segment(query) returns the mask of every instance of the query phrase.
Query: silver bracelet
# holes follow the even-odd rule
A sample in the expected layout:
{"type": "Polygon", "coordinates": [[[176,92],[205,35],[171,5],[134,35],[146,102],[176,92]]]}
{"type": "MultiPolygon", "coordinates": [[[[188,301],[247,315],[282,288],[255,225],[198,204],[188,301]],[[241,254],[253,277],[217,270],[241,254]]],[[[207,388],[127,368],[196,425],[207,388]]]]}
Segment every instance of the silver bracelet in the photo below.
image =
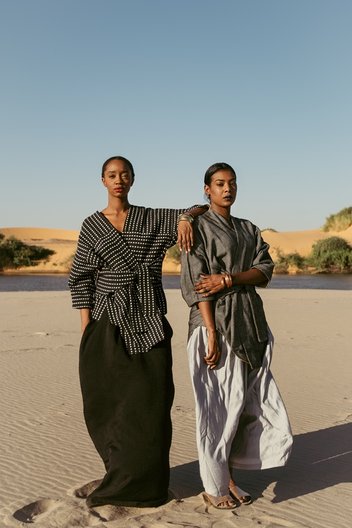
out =
{"type": "Polygon", "coordinates": [[[178,217],[178,224],[181,221],[187,221],[192,224],[194,220],[194,217],[190,214],[185,213],[181,213],[178,217]]]}

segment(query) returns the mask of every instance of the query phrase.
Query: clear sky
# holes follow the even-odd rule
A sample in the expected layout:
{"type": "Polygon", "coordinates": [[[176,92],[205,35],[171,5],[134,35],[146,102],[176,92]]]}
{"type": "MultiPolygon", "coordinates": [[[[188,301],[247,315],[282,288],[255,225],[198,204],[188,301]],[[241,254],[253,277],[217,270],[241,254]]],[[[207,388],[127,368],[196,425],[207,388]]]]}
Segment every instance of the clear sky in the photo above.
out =
{"type": "Polygon", "coordinates": [[[237,170],[239,191],[233,214],[251,220],[263,229],[270,227],[282,231],[320,228],[327,216],[352,204],[352,54],[352,1],[346,0],[0,0],[1,108],[1,157],[0,227],[26,226],[79,229],[83,218],[106,205],[106,193],[99,180],[102,162],[112,155],[121,154],[130,159],[135,167],[136,180],[130,196],[131,203],[155,207],[183,207],[203,202],[203,175],[208,166],[216,161],[227,161],[237,170]]]}

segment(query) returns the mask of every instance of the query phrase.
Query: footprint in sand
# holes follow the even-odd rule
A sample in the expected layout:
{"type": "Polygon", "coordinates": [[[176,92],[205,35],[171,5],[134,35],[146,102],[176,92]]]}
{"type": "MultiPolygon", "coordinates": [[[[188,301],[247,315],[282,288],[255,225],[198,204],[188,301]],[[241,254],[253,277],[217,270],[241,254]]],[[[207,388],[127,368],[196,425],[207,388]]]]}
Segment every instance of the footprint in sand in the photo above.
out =
{"type": "Polygon", "coordinates": [[[55,510],[60,505],[60,501],[52,499],[43,499],[25,506],[16,511],[13,515],[15,519],[25,523],[31,523],[35,522],[38,518],[42,518],[46,515],[55,510]]]}
{"type": "Polygon", "coordinates": [[[19,509],[13,513],[12,517],[21,523],[34,524],[39,528],[71,528],[74,526],[95,527],[97,528],[102,526],[101,521],[102,519],[93,514],[79,501],[62,501],[58,499],[41,499],[25,506],[19,509]]]}

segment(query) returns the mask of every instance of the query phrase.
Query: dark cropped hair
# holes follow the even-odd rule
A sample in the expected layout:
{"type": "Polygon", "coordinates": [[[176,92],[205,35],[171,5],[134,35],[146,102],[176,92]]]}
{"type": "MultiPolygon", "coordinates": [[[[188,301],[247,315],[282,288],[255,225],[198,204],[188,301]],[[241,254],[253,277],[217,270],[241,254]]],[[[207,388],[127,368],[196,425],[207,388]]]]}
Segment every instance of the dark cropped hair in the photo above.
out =
{"type": "Polygon", "coordinates": [[[210,185],[212,176],[219,170],[223,170],[232,172],[236,180],[237,176],[235,170],[228,164],[224,162],[217,162],[210,166],[207,170],[204,177],[204,184],[206,185],[210,185]]]}
{"type": "Polygon", "coordinates": [[[129,160],[122,156],[113,156],[109,158],[103,163],[101,175],[102,179],[104,177],[104,173],[106,169],[106,167],[109,163],[110,162],[114,160],[119,160],[125,163],[131,173],[133,183],[135,176],[134,169],[132,164],[129,160]]]}

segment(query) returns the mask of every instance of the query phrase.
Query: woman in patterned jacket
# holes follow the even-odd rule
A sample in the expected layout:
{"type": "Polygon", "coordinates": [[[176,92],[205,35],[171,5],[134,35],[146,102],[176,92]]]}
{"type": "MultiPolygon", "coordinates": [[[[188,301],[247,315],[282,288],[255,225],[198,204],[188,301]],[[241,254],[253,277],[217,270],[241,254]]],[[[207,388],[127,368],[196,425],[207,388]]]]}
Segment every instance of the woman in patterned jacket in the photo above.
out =
{"type": "Polygon", "coordinates": [[[159,506],[167,500],[169,477],[169,452],[171,441],[171,424],[170,413],[174,392],[172,373],[171,340],[172,330],[166,318],[166,301],[161,280],[162,263],[166,250],[176,243],[179,225],[178,242],[182,249],[189,250],[192,242],[192,218],[205,211],[206,207],[196,207],[190,210],[154,209],[130,205],[127,195],[134,182],[133,164],[121,156],[115,156],[105,161],[102,170],[102,181],[108,192],[108,205],[102,212],[96,212],[84,220],[79,237],[77,249],[69,279],[73,307],[80,310],[83,336],[81,341],[79,368],[85,420],[90,435],[106,469],[105,477],[87,498],[88,506],[97,506],[107,504],[144,507],[159,506]]]}

